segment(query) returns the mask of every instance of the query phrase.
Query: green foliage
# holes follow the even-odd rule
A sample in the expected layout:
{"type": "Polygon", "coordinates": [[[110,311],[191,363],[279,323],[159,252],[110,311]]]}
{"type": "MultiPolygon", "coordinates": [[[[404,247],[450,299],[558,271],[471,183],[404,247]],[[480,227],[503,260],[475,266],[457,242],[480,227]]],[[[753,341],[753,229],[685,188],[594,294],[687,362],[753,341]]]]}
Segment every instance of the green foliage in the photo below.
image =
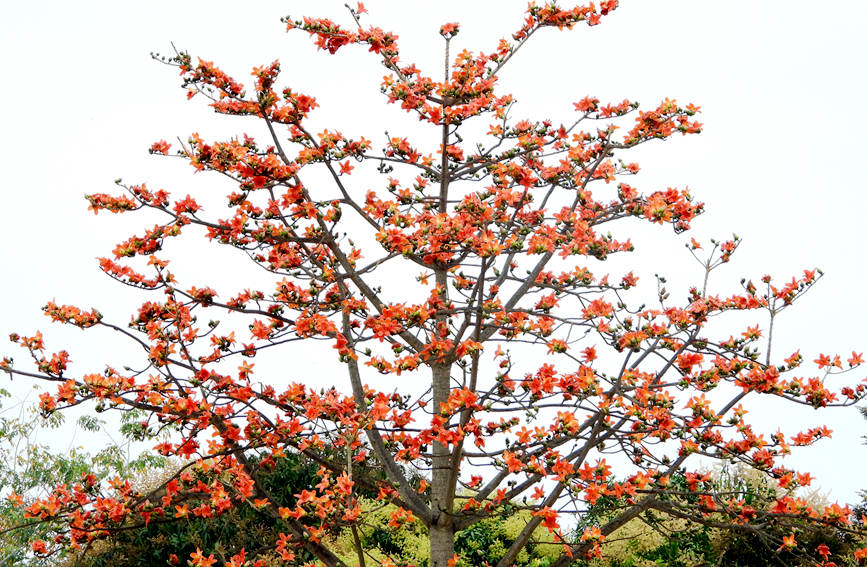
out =
{"type": "MultiPolygon", "coordinates": [[[[455,551],[463,558],[463,565],[470,566],[483,565],[487,562],[494,565],[503,557],[530,518],[529,513],[524,512],[515,514],[507,518],[494,517],[483,520],[456,534],[455,543],[455,551]]],[[[555,546],[546,529],[537,529],[533,539],[524,547],[516,559],[514,565],[524,567],[545,567],[556,558],[560,546],[555,546]]]]}
{"type": "MultiPolygon", "coordinates": [[[[398,509],[394,505],[381,503],[369,498],[362,498],[361,503],[362,508],[361,521],[356,528],[366,556],[366,562],[370,565],[377,565],[386,558],[399,565],[410,564],[426,567],[429,563],[429,542],[427,529],[418,521],[410,521],[397,527],[390,525],[391,515],[398,509]]],[[[328,544],[340,558],[352,565],[358,563],[353,534],[350,529],[343,529],[333,535],[328,544]]]]}
{"type": "MultiPolygon", "coordinates": [[[[70,567],[147,567],[166,564],[166,558],[177,558],[178,564],[185,565],[191,554],[200,548],[206,556],[212,554],[224,561],[243,548],[252,556],[276,540],[280,531],[287,531],[280,521],[257,509],[249,503],[240,503],[222,514],[209,518],[198,517],[154,519],[146,526],[130,526],[131,529],[115,532],[109,539],[98,542],[68,562],[70,567]]],[[[287,507],[295,505],[295,495],[314,486],[319,480],[317,474],[318,466],[294,453],[289,453],[284,458],[276,460],[274,467],[263,467],[261,479],[264,487],[272,493],[279,504],[287,507]]],[[[158,485],[178,471],[178,465],[161,470],[160,476],[150,482],[158,485]]],[[[302,565],[314,559],[306,553],[298,549],[295,564],[302,565]]]]}
{"type": "Polygon", "coordinates": [[[196,518],[166,521],[153,521],[147,527],[119,532],[109,540],[100,542],[83,554],[77,556],[70,561],[70,567],[147,567],[166,564],[167,558],[178,558],[178,564],[184,565],[191,554],[198,548],[210,554],[226,559],[242,547],[248,550],[258,550],[264,541],[275,536],[274,522],[262,514],[255,514],[250,507],[238,507],[218,516],[207,519],[196,518]]]}
{"type": "MultiPolygon", "coordinates": [[[[651,561],[660,566],[681,567],[688,567],[692,565],[716,565],[716,553],[712,545],[710,529],[702,526],[697,526],[670,533],[666,540],[659,546],[637,554],[638,558],[651,561]]],[[[630,567],[624,563],[621,567],[630,567]]]]}
{"type": "MultiPolygon", "coordinates": [[[[741,531],[725,531],[693,523],[651,509],[608,536],[605,547],[605,559],[587,560],[576,558],[575,567],[755,567],[773,564],[800,565],[803,551],[812,551],[825,544],[840,567],[858,542],[838,530],[806,525],[767,525],[761,533],[746,526],[741,531]],[[779,539],[795,532],[798,550],[779,549],[779,539]]],[[[45,567],[61,564],[70,567],[147,567],[166,564],[166,558],[176,558],[180,566],[198,549],[225,560],[242,548],[272,564],[267,547],[286,526],[248,503],[240,503],[222,515],[209,518],[155,518],[146,526],[131,526],[71,557],[38,559],[28,553],[27,541],[44,536],[48,526],[37,524],[6,533],[0,544],[0,564],[45,567]]],[[[178,465],[147,454],[131,463],[124,460],[121,448],[113,444],[94,456],[76,449],[59,456],[33,440],[40,428],[60,427],[62,420],[41,421],[26,413],[16,418],[0,417],[0,481],[5,495],[13,492],[33,496],[58,482],[72,484],[85,472],[96,469],[102,477],[122,471],[135,476],[135,483],[157,487],[177,471],[178,465]]],[[[390,523],[395,506],[377,501],[374,489],[359,490],[363,513],[354,535],[349,528],[336,528],[328,532],[327,543],[348,565],[357,563],[355,536],[360,540],[368,565],[377,565],[386,558],[397,564],[429,565],[428,533],[420,521],[395,526],[390,523]]],[[[455,550],[461,558],[457,567],[475,567],[498,562],[530,519],[529,512],[513,510],[498,517],[487,518],[456,534],[455,550]]],[[[294,507],[297,494],[319,483],[319,465],[291,452],[271,466],[263,464],[260,483],[283,506],[294,507]]],[[[714,488],[760,508],[776,496],[776,488],[762,477],[751,476],[741,469],[722,469],[713,473],[714,488]]],[[[556,557],[559,547],[545,529],[538,529],[513,564],[518,567],[547,567],[556,557]]],[[[572,534],[575,538],[587,527],[600,526],[617,514],[623,502],[604,496],[584,516],[572,534]]],[[[26,523],[23,513],[4,499],[0,504],[0,514],[4,527],[26,523]]],[[[99,431],[103,423],[91,419],[77,421],[84,431],[99,431]]],[[[299,549],[294,565],[304,565],[314,558],[299,549]]],[[[686,479],[680,474],[671,476],[671,485],[686,488],[686,479]]]]}
{"type": "MultiPolygon", "coordinates": [[[[579,559],[573,564],[577,567],[685,567],[720,566],[716,539],[717,531],[708,527],[691,523],[654,511],[647,511],[608,536],[603,550],[604,558],[591,560],[579,559]]],[[[587,516],[599,520],[604,520],[615,514],[613,501],[600,499],[587,516]]]]}
{"type": "MultiPolygon", "coordinates": [[[[740,530],[718,531],[715,538],[716,545],[719,550],[719,566],[724,567],[755,567],[773,564],[798,565],[814,565],[815,561],[803,554],[812,554],[815,558],[815,550],[821,545],[827,546],[830,553],[829,560],[842,566],[847,564],[846,558],[857,546],[857,541],[850,535],[836,528],[802,520],[794,521],[767,520],[761,530],[745,526],[740,530]],[[791,550],[780,546],[782,539],[790,534],[795,536],[797,547],[791,550]]],[[[724,469],[718,474],[715,483],[721,493],[730,492],[743,499],[746,504],[759,508],[764,507],[777,498],[779,489],[765,477],[744,469],[724,469]]],[[[827,503],[818,492],[802,495],[815,508],[821,510],[827,503]]]]}
{"type": "MultiPolygon", "coordinates": [[[[574,565],[582,567],[762,567],[769,565],[784,565],[788,566],[815,565],[816,549],[821,545],[827,546],[830,560],[839,566],[850,565],[847,558],[859,544],[852,536],[839,529],[810,522],[805,519],[790,518],[784,522],[764,519],[760,529],[748,524],[728,528],[712,527],[649,509],[608,536],[603,549],[604,559],[578,560],[574,565]],[[793,550],[781,546],[782,538],[794,534],[797,545],[793,550]]],[[[777,498],[779,489],[765,476],[745,468],[725,467],[712,473],[714,493],[728,495],[758,509],[765,508],[777,498]]],[[[584,516],[580,528],[602,525],[618,514],[618,501],[603,496],[584,516]]],[[[815,492],[804,496],[812,506],[821,510],[827,503],[815,492]]],[[[686,478],[676,473],[670,480],[672,487],[686,489],[686,478]]],[[[720,519],[711,514],[704,519],[711,524],[720,519]]],[[[692,494],[680,496],[685,502],[696,497],[692,494]]]]}
{"type": "MultiPolygon", "coordinates": [[[[362,503],[363,511],[362,520],[358,527],[359,537],[369,565],[377,565],[387,559],[398,565],[414,565],[425,567],[430,564],[429,551],[429,538],[427,530],[420,522],[410,522],[397,527],[389,524],[392,514],[398,509],[392,504],[385,505],[366,498],[362,503]]],[[[457,533],[455,537],[455,551],[460,557],[456,567],[472,567],[496,564],[500,560],[531,518],[528,511],[514,511],[507,516],[487,518],[457,533]]],[[[512,564],[518,567],[547,567],[556,557],[562,544],[555,544],[547,529],[539,528],[512,564]]],[[[345,528],[326,543],[349,565],[358,564],[352,532],[345,528]]]]}
{"type": "Polygon", "coordinates": [[[362,545],[365,549],[377,549],[387,556],[398,556],[403,554],[403,550],[396,535],[391,531],[379,526],[374,526],[370,531],[360,538],[362,545]]]}
{"type": "MultiPolygon", "coordinates": [[[[122,446],[111,443],[94,455],[75,445],[66,451],[59,452],[40,440],[51,432],[65,426],[64,415],[58,412],[44,418],[37,410],[21,402],[10,404],[11,396],[6,390],[0,390],[0,397],[7,399],[6,407],[0,406],[0,503],[0,565],[12,565],[26,567],[42,567],[56,564],[63,557],[37,558],[30,551],[29,541],[49,537],[52,525],[26,518],[21,507],[13,505],[10,495],[19,495],[25,503],[46,493],[59,484],[72,485],[80,480],[84,473],[93,473],[100,479],[116,476],[127,478],[150,468],[165,466],[165,459],[147,452],[131,460],[122,446]]],[[[91,435],[101,433],[105,422],[89,416],[83,416],[74,422],[76,428],[91,435]]]]}

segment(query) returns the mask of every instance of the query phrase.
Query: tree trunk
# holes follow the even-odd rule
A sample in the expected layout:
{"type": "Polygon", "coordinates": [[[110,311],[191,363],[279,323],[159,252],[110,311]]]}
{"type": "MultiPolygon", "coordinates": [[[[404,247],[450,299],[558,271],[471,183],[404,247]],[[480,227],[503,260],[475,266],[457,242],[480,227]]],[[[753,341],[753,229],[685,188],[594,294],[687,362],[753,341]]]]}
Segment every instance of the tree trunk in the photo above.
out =
{"type": "Polygon", "coordinates": [[[452,526],[443,527],[436,525],[431,525],[430,530],[430,567],[447,567],[448,563],[454,556],[454,532],[452,526]]]}
{"type": "MultiPolygon", "coordinates": [[[[434,441],[431,483],[431,510],[433,518],[430,527],[430,567],[447,567],[448,563],[454,556],[454,531],[452,523],[451,512],[448,508],[448,502],[451,489],[450,485],[451,453],[449,447],[438,442],[434,441]]],[[[432,367],[433,411],[435,415],[439,413],[441,405],[447,401],[449,393],[450,381],[450,364],[434,364],[432,367]]]]}

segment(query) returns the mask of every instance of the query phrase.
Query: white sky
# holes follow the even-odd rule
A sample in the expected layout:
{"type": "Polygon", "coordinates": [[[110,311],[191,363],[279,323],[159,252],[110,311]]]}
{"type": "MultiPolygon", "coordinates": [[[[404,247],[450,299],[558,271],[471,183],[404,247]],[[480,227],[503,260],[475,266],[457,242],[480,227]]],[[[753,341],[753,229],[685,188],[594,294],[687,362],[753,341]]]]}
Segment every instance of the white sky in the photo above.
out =
{"type": "MultiPolygon", "coordinates": [[[[547,30],[521,51],[503,77],[501,89],[516,94],[519,116],[568,120],[573,102],[590,93],[613,103],[628,97],[650,107],[666,96],[702,106],[705,133],[648,148],[639,158],[643,174],[629,182],[644,190],[687,185],[708,208],[690,233],[700,240],[737,233],[746,240],[731,265],[716,276],[723,290],[732,290],[742,276],[758,279],[767,272],[782,280],[818,265],[827,273],[817,287],[781,319],[775,353],[789,353],[799,347],[809,361],[819,353],[866,351],[863,244],[867,196],[864,179],[867,119],[864,111],[867,2],[835,2],[833,9],[803,0],[700,2],[693,0],[621,0],[621,7],[598,28],[559,32],[547,30]]],[[[183,138],[195,131],[212,136],[257,131],[244,121],[216,117],[197,99],[187,103],[174,70],[150,61],[149,51],[170,52],[170,43],[216,63],[246,82],[250,67],[281,59],[284,84],[316,97],[321,105],[312,118],[315,131],[330,127],[378,141],[387,126],[395,133],[408,123],[395,106],[386,107],[377,89],[385,70],[361,49],[347,48],[334,57],[318,53],[302,33],[285,34],[279,16],[323,15],[348,24],[342,1],[298,2],[155,1],[136,3],[81,0],[74,2],[6,2],[0,10],[0,25],[2,206],[0,210],[0,336],[43,328],[52,348],[69,347],[81,370],[107,361],[123,364],[123,348],[108,337],[49,326],[39,309],[48,300],[96,307],[123,324],[138,297],[101,274],[93,258],[109,254],[115,243],[154,223],[137,216],[93,215],[86,210],[85,193],[112,192],[115,177],[165,188],[177,196],[209,190],[213,178],[191,176],[190,167],[147,156],[153,140],[183,138]]],[[[438,25],[459,20],[463,30],[454,43],[457,49],[490,50],[520,25],[524,1],[370,2],[367,22],[398,33],[404,59],[439,77],[442,56],[438,25]]],[[[778,407],[757,408],[754,415],[771,432],[780,424],[828,423],[835,437],[787,462],[815,473],[818,486],[845,501],[854,501],[857,490],[866,488],[867,448],[860,443],[867,426],[854,409],[783,414],[778,407]]],[[[670,231],[651,230],[633,257],[645,285],[658,270],[681,290],[698,279],[695,269],[670,231]]],[[[196,284],[225,281],[229,276],[202,257],[187,273],[198,271],[196,284]]],[[[22,360],[24,352],[1,345],[0,352],[22,360]]],[[[216,185],[218,196],[228,193],[227,185],[216,185]]]]}

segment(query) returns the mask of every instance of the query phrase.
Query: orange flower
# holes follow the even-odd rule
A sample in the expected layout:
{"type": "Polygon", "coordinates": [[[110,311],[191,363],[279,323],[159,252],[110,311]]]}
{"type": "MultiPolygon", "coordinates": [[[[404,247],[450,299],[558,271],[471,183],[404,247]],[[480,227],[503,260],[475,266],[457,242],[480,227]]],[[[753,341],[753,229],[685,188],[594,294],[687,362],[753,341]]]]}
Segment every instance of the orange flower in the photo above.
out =
{"type": "Polygon", "coordinates": [[[34,553],[38,555],[45,555],[48,551],[46,542],[42,540],[37,540],[32,542],[31,543],[31,548],[34,553]]]}
{"type": "Polygon", "coordinates": [[[167,155],[171,145],[164,140],[160,140],[160,141],[153,143],[150,149],[150,153],[157,153],[167,155]]]}
{"type": "Polygon", "coordinates": [[[448,23],[441,26],[439,33],[444,37],[449,38],[454,37],[458,33],[459,29],[459,23],[448,23]]]}
{"type": "Polygon", "coordinates": [[[547,528],[549,532],[559,528],[559,523],[557,522],[558,516],[558,512],[547,506],[539,510],[532,512],[532,516],[543,517],[542,524],[547,528]]]}
{"type": "Polygon", "coordinates": [[[217,561],[213,554],[209,555],[206,559],[203,554],[201,550],[197,547],[196,551],[191,554],[191,563],[192,567],[210,567],[214,565],[217,561]]]}

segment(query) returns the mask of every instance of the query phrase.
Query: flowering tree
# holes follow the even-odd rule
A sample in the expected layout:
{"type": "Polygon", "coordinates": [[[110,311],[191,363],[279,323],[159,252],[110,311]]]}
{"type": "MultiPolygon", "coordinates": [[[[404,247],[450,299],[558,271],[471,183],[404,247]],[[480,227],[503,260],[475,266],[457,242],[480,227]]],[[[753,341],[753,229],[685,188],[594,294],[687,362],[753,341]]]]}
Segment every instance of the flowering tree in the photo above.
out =
{"type": "MultiPolygon", "coordinates": [[[[65,414],[55,412],[43,420],[36,413],[36,409],[20,401],[14,404],[8,403],[9,393],[0,389],[0,435],[0,486],[4,491],[4,496],[12,492],[29,498],[44,497],[59,483],[74,484],[84,473],[93,474],[100,479],[119,476],[127,478],[153,467],[163,465],[165,459],[144,452],[131,460],[127,458],[123,447],[111,444],[92,455],[75,446],[68,447],[63,453],[52,452],[48,446],[39,442],[40,434],[62,427],[69,428],[71,424],[64,423],[65,414]]],[[[44,567],[55,564],[56,557],[35,557],[28,553],[30,541],[51,536],[53,527],[50,522],[43,522],[25,517],[26,511],[15,505],[15,500],[4,499],[0,503],[0,564],[27,567],[44,567]]],[[[91,435],[100,431],[104,424],[90,415],[80,417],[74,428],[91,435]]]]}
{"type": "MultiPolygon", "coordinates": [[[[431,567],[454,564],[456,535],[494,516],[526,518],[526,524],[496,564],[507,567],[545,530],[559,565],[602,553],[605,536],[650,510],[712,525],[758,529],[771,523],[806,520],[846,527],[851,511],[836,504],[816,511],[792,492],[812,479],[780,463],[793,445],[808,445],[830,433],[821,425],[790,436],[754,432],[741,402],[763,395],[817,407],[855,403],[867,390],[864,382],[832,393],[822,378],[799,375],[802,356],[772,357],[771,337],[776,317],[814,284],[821,273],[810,269],[787,284],[745,282],[742,295],[712,294],[708,275],[735,253],[739,239],[686,246],[702,266],[702,280],[682,303],[673,303],[659,279],[653,306],[630,305],[634,274],[598,275],[601,261],[634,245],[600,230],[630,217],[684,231],[704,207],[681,189],[641,192],[623,180],[640,170],[626,158],[631,148],[700,131],[696,107],[667,100],[645,111],[632,101],[605,103],[589,95],[576,101],[569,121],[516,119],[513,96],[496,91],[498,76],[519,49],[544,28],[570,29],[580,24],[597,25],[618,3],[610,0],[572,8],[530,5],[519,29],[486,53],[448,51],[459,24],[442,25],[446,67],[439,80],[401,59],[396,35],[366,24],[363,5],[349,10],[349,27],[322,18],[285,19],[289,31],[309,34],[323,51],[365,48],[387,69],[381,92],[436,134],[437,144],[391,135],[380,145],[333,130],[311,133],[305,119],[318,106],[314,98],[278,84],[279,62],[253,68],[254,84],[245,86],[209,62],[178,51],[164,62],[179,69],[188,98],[206,99],[217,113],[257,120],[269,135],[209,142],[195,133],[175,151],[165,140],[154,143],[150,152],[186,160],[198,171],[219,172],[234,185],[222,214],[207,210],[194,198],[119,182],[122,193],[87,195],[93,212],[150,210],[162,219],[158,225],[117,245],[99,266],[109,277],[151,293],[126,328],[107,322],[99,312],[50,302],[44,311],[55,322],[114,329],[143,349],[146,369],[71,374],[67,351],[47,352],[42,335],[11,337],[32,355],[36,371],[1,362],[5,372],[57,383],[57,389],[41,394],[41,409],[48,413],[94,400],[100,409],[144,411],[145,418],[126,431],[135,438],[157,438],[160,453],[190,461],[153,493],[121,480],[105,484],[92,475],[32,502],[12,494],[29,516],[52,523],[57,537],[31,546],[37,555],[78,546],[136,524],[217,516],[242,501],[279,523],[279,536],[269,550],[290,561],[300,548],[328,566],[366,562],[361,491],[374,491],[396,527],[417,523],[429,533],[431,567]],[[180,282],[160,252],[168,239],[195,235],[198,226],[210,242],[239,250],[264,271],[261,281],[224,298],[206,281],[180,282]],[[768,506],[756,508],[736,493],[716,490],[699,457],[747,464],[773,478],[782,491],[768,506]],[[318,463],[320,482],[285,507],[262,477],[290,452],[318,463]],[[318,389],[321,372],[304,383],[286,383],[284,370],[250,360],[260,354],[292,363],[313,357],[315,341],[331,343],[334,371],[328,388],[318,389]],[[763,313],[768,322],[731,333],[708,321],[727,312],[763,313]],[[356,555],[349,561],[327,545],[332,528],[352,531],[356,555]],[[579,519],[602,501],[606,506],[605,520],[589,525],[579,519]]],[[[819,355],[819,373],[840,373],[863,363],[854,352],[844,363],[838,355],[819,355]]],[[[243,549],[223,562],[237,567],[257,560],[243,549]]],[[[196,551],[193,565],[213,565],[217,558],[196,551]]],[[[799,541],[787,535],[780,548],[798,551],[799,541]]]]}

